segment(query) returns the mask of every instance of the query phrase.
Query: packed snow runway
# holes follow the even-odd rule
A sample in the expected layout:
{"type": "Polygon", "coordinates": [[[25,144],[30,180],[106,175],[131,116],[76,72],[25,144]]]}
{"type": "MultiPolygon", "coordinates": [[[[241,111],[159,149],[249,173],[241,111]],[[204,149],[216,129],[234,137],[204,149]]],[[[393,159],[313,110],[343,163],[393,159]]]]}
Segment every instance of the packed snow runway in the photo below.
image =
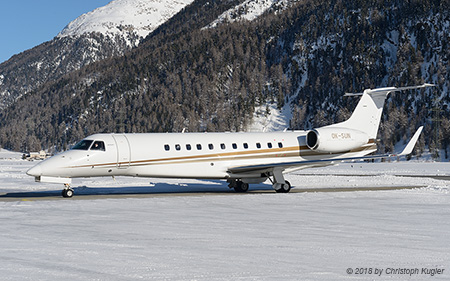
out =
{"type": "Polygon", "coordinates": [[[450,175],[450,163],[356,163],[304,171],[286,176],[296,190],[315,191],[284,194],[271,193],[269,184],[255,186],[252,193],[243,195],[231,193],[225,183],[217,181],[175,180],[127,178],[94,178],[74,181],[75,197],[69,200],[57,197],[62,187],[58,185],[36,183],[23,172],[38,162],[5,159],[0,161],[0,218],[2,229],[0,233],[0,263],[2,280],[276,280],[326,280],[349,279],[383,280],[390,278],[397,280],[426,278],[448,280],[450,276],[450,245],[448,241],[450,210],[449,182],[444,178],[450,175]],[[3,200],[7,194],[19,194],[24,192],[29,195],[16,197],[11,201],[3,200]],[[418,187],[414,189],[383,190],[389,188],[418,187]],[[419,175],[422,177],[401,177],[397,175],[419,175]],[[371,191],[356,191],[368,187],[371,191]],[[438,175],[445,179],[429,178],[438,175]]]}

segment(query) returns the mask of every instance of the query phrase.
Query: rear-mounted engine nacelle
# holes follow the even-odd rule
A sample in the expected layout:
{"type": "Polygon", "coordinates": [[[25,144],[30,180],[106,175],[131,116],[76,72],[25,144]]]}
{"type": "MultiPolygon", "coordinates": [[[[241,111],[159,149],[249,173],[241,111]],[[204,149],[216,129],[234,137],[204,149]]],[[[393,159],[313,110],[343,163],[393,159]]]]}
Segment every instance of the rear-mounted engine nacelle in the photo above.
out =
{"type": "Polygon", "coordinates": [[[330,127],[328,128],[322,128],[314,129],[308,132],[306,138],[306,144],[308,148],[315,151],[329,153],[335,153],[344,152],[361,147],[362,145],[367,144],[369,139],[367,135],[361,131],[344,128],[334,127],[330,127]]]}

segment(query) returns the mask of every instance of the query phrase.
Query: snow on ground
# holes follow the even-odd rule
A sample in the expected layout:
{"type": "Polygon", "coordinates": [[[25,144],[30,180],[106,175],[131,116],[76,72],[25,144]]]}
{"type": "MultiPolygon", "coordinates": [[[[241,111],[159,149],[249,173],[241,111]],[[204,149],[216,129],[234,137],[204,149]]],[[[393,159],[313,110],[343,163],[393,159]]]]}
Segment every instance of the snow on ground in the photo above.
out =
{"type": "Polygon", "coordinates": [[[400,161],[368,163],[356,161],[352,163],[340,163],[336,166],[332,166],[303,170],[301,174],[327,175],[331,174],[360,175],[386,175],[417,176],[421,175],[432,176],[450,176],[450,162],[439,162],[405,161],[400,161]]]}
{"type": "MultiPolygon", "coordinates": [[[[305,170],[286,176],[299,189],[319,188],[403,186],[412,185],[426,187],[409,190],[292,193],[288,194],[260,193],[246,194],[220,193],[213,195],[205,193],[177,194],[176,191],[200,190],[229,190],[221,181],[178,180],[121,178],[116,181],[106,178],[75,180],[75,186],[88,186],[75,188],[75,197],[71,199],[34,198],[30,197],[11,201],[0,200],[0,280],[288,280],[386,280],[421,280],[429,277],[432,272],[426,269],[436,270],[432,280],[448,280],[450,275],[450,245],[448,241],[450,209],[449,181],[429,178],[398,177],[397,174],[422,175],[450,175],[450,163],[355,163],[317,169],[305,170]],[[82,200],[79,194],[112,193],[152,193],[172,189],[172,196],[104,198],[100,196],[82,200]],[[358,268],[366,268],[364,275],[355,275],[358,268]],[[375,269],[383,270],[380,277],[374,275],[375,269]]],[[[31,192],[38,195],[61,189],[58,185],[36,183],[23,172],[38,162],[4,159],[0,161],[0,193],[31,192]]],[[[269,184],[259,185],[253,189],[270,189],[269,184]]]]}

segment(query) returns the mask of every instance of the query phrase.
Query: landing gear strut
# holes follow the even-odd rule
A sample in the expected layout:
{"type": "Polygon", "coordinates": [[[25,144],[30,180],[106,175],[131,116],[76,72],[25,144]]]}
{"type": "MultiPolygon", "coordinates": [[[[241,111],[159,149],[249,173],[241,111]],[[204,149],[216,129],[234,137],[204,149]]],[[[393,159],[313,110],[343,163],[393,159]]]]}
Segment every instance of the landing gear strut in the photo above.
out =
{"type": "Polygon", "coordinates": [[[65,188],[62,191],[62,196],[65,198],[70,198],[72,197],[74,193],[73,189],[71,189],[69,184],[64,184],[65,188]]]}
{"type": "Polygon", "coordinates": [[[276,169],[273,172],[273,181],[271,180],[273,185],[273,189],[278,193],[288,193],[291,189],[291,184],[287,181],[285,180],[283,175],[282,170],[276,169]]]}

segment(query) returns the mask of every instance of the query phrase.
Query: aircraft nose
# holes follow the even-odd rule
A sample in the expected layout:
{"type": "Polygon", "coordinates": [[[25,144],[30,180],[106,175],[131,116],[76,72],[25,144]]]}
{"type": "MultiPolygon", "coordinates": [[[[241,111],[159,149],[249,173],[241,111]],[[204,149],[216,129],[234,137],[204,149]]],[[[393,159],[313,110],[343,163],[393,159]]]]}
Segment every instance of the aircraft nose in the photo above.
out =
{"type": "Polygon", "coordinates": [[[41,176],[42,175],[42,171],[41,164],[40,166],[39,164],[29,169],[26,173],[27,175],[37,177],[37,176],[41,176]]]}

